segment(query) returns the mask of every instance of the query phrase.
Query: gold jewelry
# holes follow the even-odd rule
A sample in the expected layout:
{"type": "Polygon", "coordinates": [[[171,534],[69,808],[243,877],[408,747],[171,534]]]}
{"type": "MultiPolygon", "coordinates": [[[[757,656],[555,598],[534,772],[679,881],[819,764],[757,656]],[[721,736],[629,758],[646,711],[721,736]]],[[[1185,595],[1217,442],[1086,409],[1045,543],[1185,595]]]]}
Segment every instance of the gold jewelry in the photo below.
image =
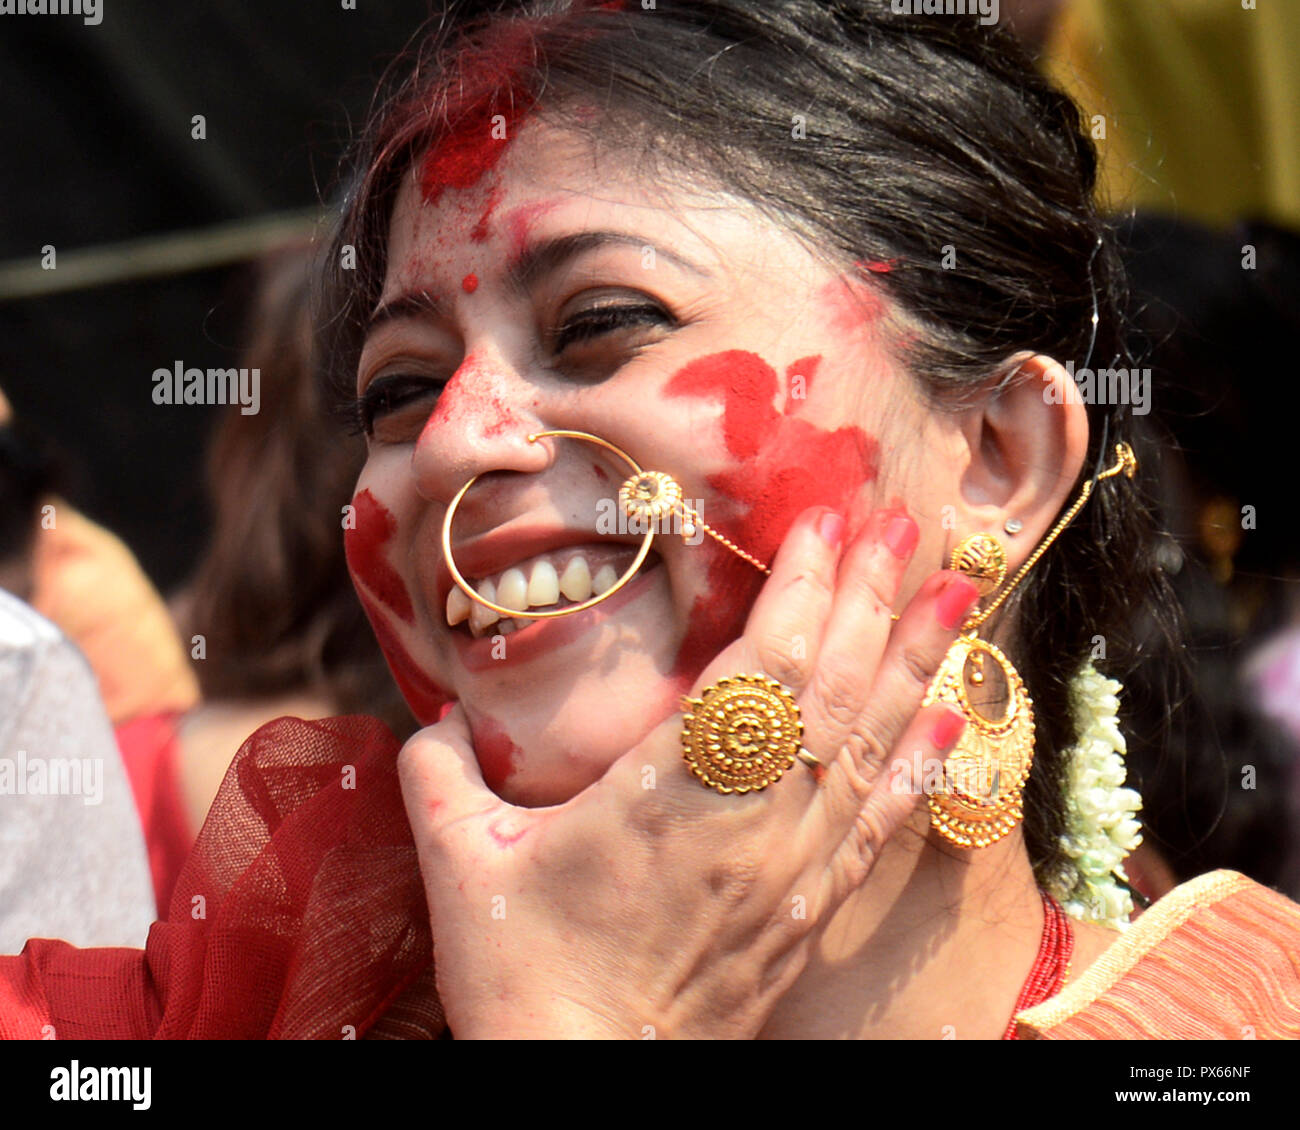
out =
{"type": "Polygon", "coordinates": [[[705,785],[725,794],[760,791],[779,780],[800,755],[803,729],[798,706],[791,692],[776,681],[763,675],[741,675],[726,677],[703,689],[700,700],[683,696],[683,756],[692,773],[705,785]]]}
{"type": "Polygon", "coordinates": [[[963,539],[952,551],[950,568],[965,573],[975,584],[981,597],[996,591],[1005,579],[1007,567],[1007,557],[1001,542],[994,536],[984,533],[976,533],[963,539]]]}
{"type": "Polygon", "coordinates": [[[810,768],[816,781],[821,785],[826,773],[825,765],[809,751],[801,746],[796,755],[799,760],[810,768]]]}
{"type": "MultiPolygon", "coordinates": [[[[1116,463],[1083,485],[1079,497],[989,606],[970,614],[923,697],[923,706],[941,700],[961,711],[968,723],[945,764],[943,790],[928,796],[932,827],[951,843],[964,848],[984,847],[1001,839],[1016,827],[1023,817],[1022,796],[1032,766],[1034,734],[1033,704],[1018,672],[1000,649],[978,636],[978,629],[1003,603],[1089,499],[1095,483],[1121,473],[1132,479],[1136,469],[1136,459],[1128,443],[1115,446],[1116,463]],[[980,688],[986,682],[986,656],[999,666],[1006,703],[999,717],[988,718],[972,704],[967,683],[980,688]]],[[[1006,574],[1006,556],[999,542],[991,535],[978,533],[962,540],[952,551],[950,568],[970,575],[985,596],[997,590],[1006,574]]]]}
{"type": "Polygon", "coordinates": [[[623,461],[632,472],[619,489],[619,503],[625,516],[647,526],[644,538],[631,565],[608,590],[582,602],[560,609],[543,611],[512,609],[488,600],[477,592],[459,570],[454,559],[451,542],[452,523],[458,507],[479,476],[474,476],[462,486],[449,504],[442,528],[442,551],[453,581],[470,599],[505,617],[536,619],[556,618],[583,611],[614,595],[630,582],[647,557],[657,531],[654,524],[677,513],[682,518],[681,533],[684,541],[702,530],[725,547],[770,576],[770,569],[703,521],[699,514],[685,502],[680,484],[667,473],[645,470],[628,454],[612,443],[590,433],[557,429],[530,434],[527,439],[530,444],[550,437],[575,439],[598,445],[623,461]]]}

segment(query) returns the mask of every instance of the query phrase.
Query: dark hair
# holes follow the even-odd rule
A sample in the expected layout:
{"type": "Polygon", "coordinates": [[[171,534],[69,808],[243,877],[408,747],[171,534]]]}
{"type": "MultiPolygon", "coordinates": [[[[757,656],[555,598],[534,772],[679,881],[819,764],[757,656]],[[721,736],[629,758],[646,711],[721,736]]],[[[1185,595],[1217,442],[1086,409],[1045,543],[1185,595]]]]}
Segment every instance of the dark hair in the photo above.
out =
{"type": "MultiPolygon", "coordinates": [[[[12,421],[0,425],[0,565],[24,564],[31,553],[37,532],[40,506],[62,487],[63,478],[60,460],[47,438],[20,422],[12,421]]],[[[28,593],[17,594],[25,598],[28,593]]]]}
{"type": "MultiPolygon", "coordinates": [[[[1007,359],[1025,349],[1092,366],[1124,365],[1120,265],[1111,232],[1093,204],[1098,159],[1075,104],[1040,75],[1012,35],[969,17],[899,15],[863,0],[695,0],[644,11],[638,3],[544,2],[507,4],[467,25],[457,5],[424,44],[412,70],[375,112],[356,153],[356,173],[330,262],[325,323],[334,373],[342,389],[354,380],[364,321],[381,293],[388,222],[401,179],[427,147],[500,111],[510,119],[529,106],[540,116],[595,105],[597,114],[564,113],[562,125],[586,132],[595,146],[617,147],[712,181],[754,203],[840,270],[858,262],[890,261],[893,269],[869,277],[892,298],[913,330],[901,348],[907,366],[938,409],[961,404],[1015,377],[1007,359]],[[338,269],[342,246],[357,249],[357,270],[338,269]]],[[[1036,759],[1026,798],[1025,836],[1039,882],[1059,885],[1063,871],[1065,752],[1077,739],[1067,691],[1082,663],[1102,650],[1113,672],[1138,608],[1169,609],[1167,587],[1150,550],[1151,518],[1137,483],[1119,476],[1099,484],[1089,505],[1043,558],[1011,603],[1019,629],[1011,649],[1037,707],[1036,759]]],[[[1134,417],[1124,405],[1090,405],[1091,441],[1081,481],[1112,463],[1115,442],[1133,439],[1134,417]]]]}
{"type": "Polygon", "coordinates": [[[412,721],[393,684],[350,581],[344,558],[342,517],[364,460],[364,445],[354,436],[339,435],[323,404],[314,358],[310,298],[314,264],[311,245],[303,243],[271,253],[257,265],[249,346],[241,365],[260,370],[261,411],[247,416],[232,404],[220,421],[207,451],[207,486],[214,513],[211,541],[193,579],[187,627],[206,638],[206,657],[194,665],[205,698],[259,698],[293,692],[326,694],[341,713],[362,712],[382,718],[401,738],[413,731],[412,721]]]}

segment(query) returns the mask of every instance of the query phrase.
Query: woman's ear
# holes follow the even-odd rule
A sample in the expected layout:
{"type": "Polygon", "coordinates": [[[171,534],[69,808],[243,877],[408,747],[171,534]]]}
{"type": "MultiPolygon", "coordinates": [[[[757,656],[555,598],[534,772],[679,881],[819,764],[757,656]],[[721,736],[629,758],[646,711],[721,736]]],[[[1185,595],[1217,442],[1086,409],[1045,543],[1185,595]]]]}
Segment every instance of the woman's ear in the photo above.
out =
{"type": "Polygon", "coordinates": [[[1050,529],[1070,497],[1087,453],[1089,428],[1086,409],[1071,376],[1059,362],[1042,354],[1021,354],[1011,360],[1015,373],[999,392],[991,394],[980,408],[970,413],[965,429],[971,459],[960,481],[960,526],[955,540],[977,531],[991,533],[1004,543],[1012,572],[1025,560],[1050,529]]]}

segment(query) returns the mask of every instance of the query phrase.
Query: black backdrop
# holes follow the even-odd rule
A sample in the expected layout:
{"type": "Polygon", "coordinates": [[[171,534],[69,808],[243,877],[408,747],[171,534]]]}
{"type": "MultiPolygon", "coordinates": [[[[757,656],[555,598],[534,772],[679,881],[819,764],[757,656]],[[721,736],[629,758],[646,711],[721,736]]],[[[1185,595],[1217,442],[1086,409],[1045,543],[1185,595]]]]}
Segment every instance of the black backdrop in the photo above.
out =
{"type": "MultiPolygon", "coordinates": [[[[429,0],[358,0],[353,11],[332,0],[101,0],[102,23],[87,26],[79,16],[0,15],[0,267],[38,264],[42,246],[54,245],[60,264],[81,249],[312,208],[326,195],[350,128],[364,114],[379,75],[428,17],[429,0]],[[206,117],[206,140],[193,140],[190,121],[196,113],[206,117]]],[[[123,537],[164,591],[186,578],[203,543],[207,524],[200,477],[203,442],[217,408],[153,406],[151,373],[178,360],[200,367],[232,365],[242,325],[249,269],[236,264],[27,298],[0,293],[0,383],[20,416],[49,435],[68,458],[72,501],[123,537]]]]}

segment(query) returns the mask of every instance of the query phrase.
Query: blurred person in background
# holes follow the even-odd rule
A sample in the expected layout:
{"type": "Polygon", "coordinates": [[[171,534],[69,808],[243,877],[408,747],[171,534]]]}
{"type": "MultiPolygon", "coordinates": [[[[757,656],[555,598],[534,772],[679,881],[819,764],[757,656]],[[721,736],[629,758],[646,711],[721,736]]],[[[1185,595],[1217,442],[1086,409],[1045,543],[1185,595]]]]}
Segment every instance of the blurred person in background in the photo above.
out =
{"type": "Polygon", "coordinates": [[[392,680],[350,582],[342,545],[353,487],[366,453],[360,436],[344,435],[323,407],[313,362],[310,286],[313,251],[308,242],[274,251],[257,265],[247,353],[239,365],[260,371],[261,411],[245,416],[236,403],[227,407],[207,452],[207,489],[213,516],[211,540],[192,580],[173,604],[203,696],[187,711],[161,710],[119,728],[118,737],[132,775],[150,847],[159,912],[166,911],[175,880],[233,756],[247,737],[265,723],[285,715],[308,719],[361,712],[382,719],[403,741],[416,727],[392,680]]]}
{"type": "Polygon", "coordinates": [[[1162,520],[1171,533],[1160,556],[1185,612],[1186,653],[1146,664],[1127,684],[1134,725],[1127,756],[1144,798],[1145,841],[1128,860],[1134,888],[1151,899],[1211,867],[1231,867],[1300,896],[1300,719],[1293,707],[1300,668],[1300,602],[1296,600],[1300,539],[1275,453],[1288,447],[1299,395],[1293,383],[1269,378],[1287,359],[1300,327],[1300,158],[1295,122],[1300,118],[1300,25],[1284,5],[1194,0],[1003,0],[1002,15],[1022,41],[1039,52],[1040,67],[1080,102],[1101,160],[1099,200],[1116,214],[1132,292],[1130,317],[1144,364],[1152,367],[1162,445],[1143,454],[1148,465],[1162,467],[1162,520]],[[1183,687],[1170,718],[1155,684],[1179,673],[1183,687]]]}
{"type": "Polygon", "coordinates": [[[0,440],[3,444],[6,497],[0,500],[0,585],[29,604],[63,631],[82,651],[93,670],[110,719],[116,726],[151,711],[188,709],[197,699],[198,689],[165,604],[128,549],[115,535],[84,516],[61,496],[66,485],[57,456],[47,440],[24,427],[4,400],[0,405],[0,440]]]}
{"type": "Polygon", "coordinates": [[[1140,212],[1123,221],[1121,239],[1132,288],[1130,318],[1159,391],[1154,410],[1165,437],[1159,452],[1163,520],[1170,534],[1159,555],[1185,611],[1191,677],[1170,720],[1178,739],[1160,742],[1163,710],[1145,682],[1156,675],[1151,667],[1130,684],[1136,714],[1129,758],[1143,795],[1146,841],[1135,855],[1135,881],[1152,895],[1210,867],[1232,867],[1294,896],[1298,895],[1297,785],[1300,781],[1300,731],[1287,687],[1300,650],[1297,643],[1300,530],[1292,520],[1288,477],[1277,473],[1278,452],[1287,450],[1300,397],[1292,382],[1270,379],[1300,333],[1300,236],[1265,221],[1241,222],[1223,231],[1140,212]],[[1253,267],[1243,269],[1244,249],[1253,253],[1253,267]],[[1168,757],[1165,748],[1184,750],[1181,760],[1168,757]]]}
{"type": "Polygon", "coordinates": [[[48,506],[59,482],[58,461],[43,441],[15,424],[7,401],[0,392],[0,589],[0,655],[0,953],[17,953],[31,936],[60,936],[84,946],[142,945],[154,916],[146,857],[131,792],[91,670],[71,640],[19,598],[29,596],[33,585],[33,555],[43,506],[48,506]]]}

